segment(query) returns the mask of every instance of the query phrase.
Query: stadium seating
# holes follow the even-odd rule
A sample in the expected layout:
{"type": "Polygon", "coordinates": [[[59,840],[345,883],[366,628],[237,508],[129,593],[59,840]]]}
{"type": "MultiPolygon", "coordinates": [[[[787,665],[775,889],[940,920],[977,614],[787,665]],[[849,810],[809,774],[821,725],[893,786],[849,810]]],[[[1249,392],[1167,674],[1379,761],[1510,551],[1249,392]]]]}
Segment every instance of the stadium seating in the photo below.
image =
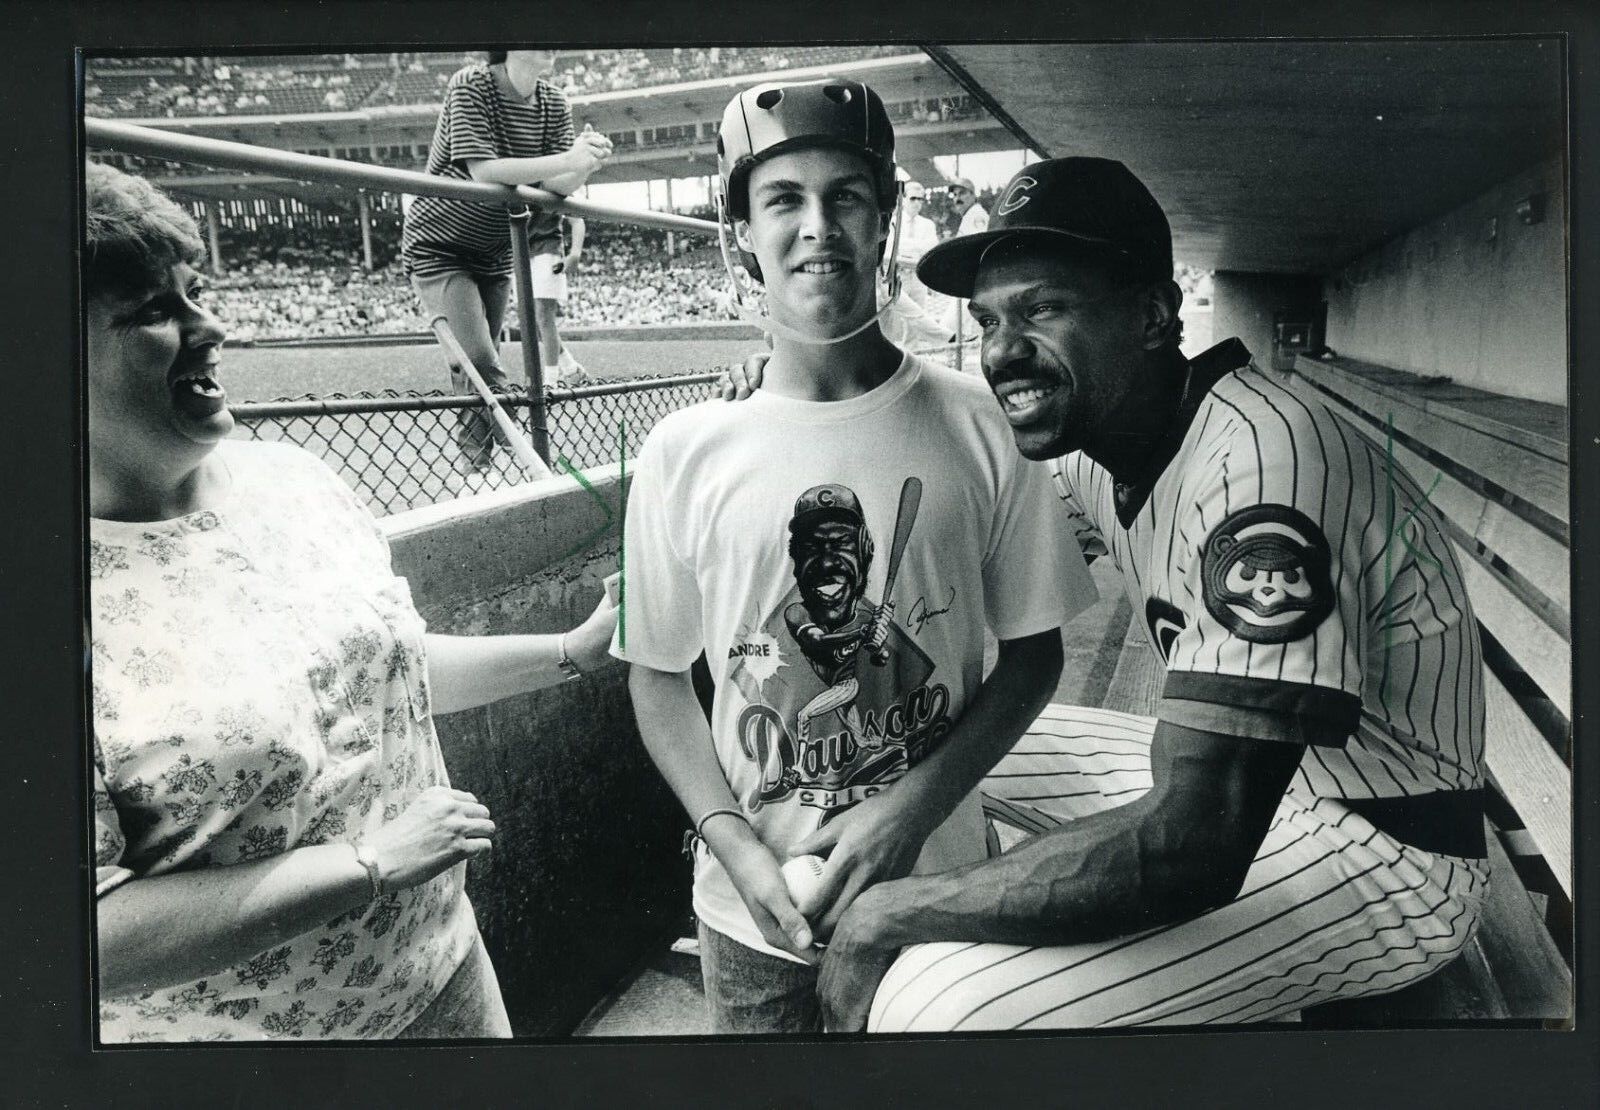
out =
{"type": "MultiPolygon", "coordinates": [[[[146,117],[310,113],[392,104],[438,103],[446,79],[466,61],[481,59],[481,53],[407,53],[216,56],[198,58],[127,57],[90,59],[85,89],[86,112],[99,116],[146,117]],[[344,91],[329,104],[328,95],[336,88],[344,91]]],[[[836,47],[705,47],[571,51],[558,56],[554,80],[573,94],[640,88],[709,78],[833,64],[911,51],[910,46],[836,47]]]]}

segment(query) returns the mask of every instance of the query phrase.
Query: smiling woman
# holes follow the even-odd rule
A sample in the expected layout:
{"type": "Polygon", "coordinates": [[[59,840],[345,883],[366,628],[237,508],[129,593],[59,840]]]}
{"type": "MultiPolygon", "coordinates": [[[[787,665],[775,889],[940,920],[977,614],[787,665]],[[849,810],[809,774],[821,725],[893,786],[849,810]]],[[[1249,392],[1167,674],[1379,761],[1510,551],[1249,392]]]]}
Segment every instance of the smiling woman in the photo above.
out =
{"type": "Polygon", "coordinates": [[[557,683],[604,662],[617,611],[605,597],[582,627],[558,636],[429,636],[375,522],[347,487],[315,457],[285,445],[235,441],[219,374],[225,331],[203,304],[197,230],[179,207],[147,183],[101,165],[88,166],[84,279],[89,423],[91,676],[100,1035],[103,1041],[509,1036],[506,1012],[464,888],[465,860],[489,851],[496,826],[472,794],[451,788],[431,717],[557,683]]]}

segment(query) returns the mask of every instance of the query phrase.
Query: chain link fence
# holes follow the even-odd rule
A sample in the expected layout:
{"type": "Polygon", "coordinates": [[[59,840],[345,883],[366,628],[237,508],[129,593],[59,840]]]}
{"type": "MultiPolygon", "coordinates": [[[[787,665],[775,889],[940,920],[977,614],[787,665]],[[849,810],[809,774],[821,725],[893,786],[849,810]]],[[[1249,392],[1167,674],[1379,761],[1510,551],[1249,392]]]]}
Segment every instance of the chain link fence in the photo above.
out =
{"type": "MultiPolygon", "coordinates": [[[[483,399],[445,393],[385,390],[240,404],[231,409],[242,437],[294,443],[322,457],[367,503],[375,514],[383,515],[449,500],[466,493],[507,488],[529,480],[510,451],[496,442],[486,469],[475,468],[461,444],[463,422],[471,420],[481,427],[488,421],[483,399]]],[[[635,457],[649,431],[666,414],[712,398],[721,371],[599,382],[578,388],[546,387],[546,408],[552,467],[559,473],[606,465],[635,457]]],[[[528,433],[532,411],[526,393],[499,394],[505,412],[528,433]]],[[[962,369],[957,347],[926,348],[916,353],[962,369]]],[[[976,350],[965,350],[965,370],[976,372],[976,350]]]]}
{"type": "MultiPolygon", "coordinates": [[[[427,505],[468,493],[517,485],[528,480],[510,451],[496,443],[487,469],[478,471],[460,444],[463,421],[485,421],[485,404],[479,397],[386,390],[378,393],[339,394],[234,406],[237,434],[259,440],[292,442],[324,458],[379,516],[427,505]]],[[[605,465],[635,456],[648,432],[666,414],[712,398],[719,371],[546,389],[551,461],[557,473],[605,465]]],[[[500,404],[526,431],[531,407],[525,394],[503,394],[500,404]]]]}

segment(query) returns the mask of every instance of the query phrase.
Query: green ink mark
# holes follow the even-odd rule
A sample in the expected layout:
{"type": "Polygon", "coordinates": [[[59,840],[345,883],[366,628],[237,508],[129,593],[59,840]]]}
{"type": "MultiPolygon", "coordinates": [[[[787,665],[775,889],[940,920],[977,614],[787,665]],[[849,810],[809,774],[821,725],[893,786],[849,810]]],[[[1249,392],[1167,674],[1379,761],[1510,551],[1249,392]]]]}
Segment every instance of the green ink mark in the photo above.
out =
{"type": "MultiPolygon", "coordinates": [[[[1396,524],[1394,520],[1395,506],[1395,469],[1393,415],[1392,410],[1386,414],[1386,432],[1385,455],[1387,508],[1386,523],[1388,540],[1385,545],[1384,560],[1384,597],[1389,597],[1393,582],[1391,556],[1392,540],[1398,539],[1412,559],[1429,564],[1436,570],[1443,571],[1442,563],[1415,545],[1412,537],[1414,520],[1426,505],[1430,504],[1429,499],[1443,477],[1442,471],[1436,473],[1434,479],[1417,504],[1396,524]]],[[[1392,624],[1385,628],[1383,671],[1384,680],[1388,677],[1394,630],[1392,624]]]]}
{"type": "Polygon", "coordinates": [[[562,555],[563,559],[590,547],[617,526],[617,515],[604,498],[584,476],[564,455],[557,455],[557,465],[576,481],[594,500],[600,507],[606,519],[598,528],[567,549],[562,555]]]}
{"type": "MultiPolygon", "coordinates": [[[[619,610],[617,630],[618,646],[620,651],[626,653],[626,605],[627,591],[625,529],[623,529],[619,542],[618,562],[619,572],[617,605],[619,610]]],[[[626,424],[625,417],[619,417],[618,425],[619,429],[617,443],[619,467],[619,497],[626,497],[626,424]]]]}
{"type": "MultiPolygon", "coordinates": [[[[1385,466],[1386,470],[1386,536],[1384,554],[1384,597],[1388,598],[1392,584],[1391,554],[1392,546],[1389,540],[1393,538],[1394,502],[1394,490],[1393,415],[1391,410],[1386,416],[1385,466]]],[[[1385,630],[1383,673],[1385,684],[1388,676],[1390,655],[1392,647],[1393,628],[1390,624],[1385,630]]]]}

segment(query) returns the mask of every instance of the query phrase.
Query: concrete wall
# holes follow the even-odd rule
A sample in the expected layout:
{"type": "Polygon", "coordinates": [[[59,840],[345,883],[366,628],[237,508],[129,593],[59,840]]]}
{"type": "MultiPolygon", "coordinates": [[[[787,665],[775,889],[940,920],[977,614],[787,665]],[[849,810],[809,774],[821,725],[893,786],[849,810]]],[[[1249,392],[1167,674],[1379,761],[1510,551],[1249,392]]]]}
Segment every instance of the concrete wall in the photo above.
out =
{"type": "Polygon", "coordinates": [[[1329,304],[1326,342],[1340,354],[1423,375],[1444,375],[1462,384],[1516,397],[1565,404],[1567,399],[1565,236],[1565,199],[1561,160],[1553,157],[1429,224],[1404,233],[1328,277],[1325,294],[1329,304]],[[1517,202],[1535,192],[1545,195],[1543,222],[1525,226],[1514,213],[1517,202]]]}
{"type": "MultiPolygon", "coordinates": [[[[633,723],[622,665],[614,664],[593,677],[436,720],[452,783],[477,794],[491,810],[499,830],[493,856],[469,867],[469,891],[518,1036],[564,1036],[639,959],[682,929],[688,912],[688,867],[679,850],[686,820],[645,753],[633,723]]],[[[408,578],[419,610],[433,632],[472,634],[556,632],[578,624],[602,596],[602,579],[617,568],[622,486],[615,467],[586,472],[600,500],[566,477],[384,518],[398,572],[408,578]]]]}
{"type": "MultiPolygon", "coordinates": [[[[1213,343],[1235,336],[1242,340],[1258,365],[1264,368],[1288,369],[1291,364],[1288,360],[1272,363],[1276,314],[1290,312],[1295,318],[1310,320],[1315,316],[1321,297],[1321,282],[1317,278],[1301,275],[1255,274],[1220,271],[1214,274],[1212,334],[1213,343]]],[[[1186,341],[1183,348],[1187,354],[1195,354],[1186,341]]]]}

